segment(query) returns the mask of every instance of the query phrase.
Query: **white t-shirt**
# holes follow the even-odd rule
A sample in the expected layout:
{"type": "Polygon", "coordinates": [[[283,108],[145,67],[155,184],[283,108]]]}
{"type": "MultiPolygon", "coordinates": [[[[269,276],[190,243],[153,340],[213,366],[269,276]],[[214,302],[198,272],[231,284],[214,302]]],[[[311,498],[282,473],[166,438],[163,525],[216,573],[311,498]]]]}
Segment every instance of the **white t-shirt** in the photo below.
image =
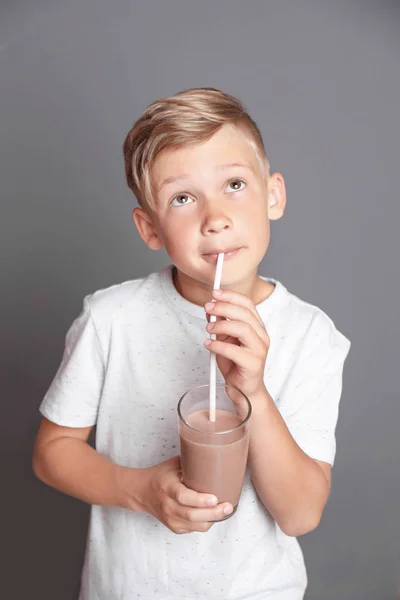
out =
{"type": "MultiPolygon", "coordinates": [[[[207,383],[209,375],[209,351],[204,348],[206,318],[204,308],[186,301],[174,288],[171,264],[159,273],[110,287],[85,297],[82,312],[68,331],[62,363],[40,407],[41,414],[61,426],[84,427],[96,424],[96,448],[99,453],[125,467],[150,467],[180,453],[177,421],[177,403],[182,394],[193,386],[207,383]]],[[[247,469],[241,498],[237,512],[232,518],[214,525],[207,533],[175,534],[150,515],[113,507],[92,506],[80,600],[218,600],[301,600],[308,582],[302,552],[296,539],[283,533],[259,500],[247,469]]],[[[271,340],[265,371],[265,383],[296,442],[310,457],[333,464],[335,453],[335,430],[342,387],[342,369],[350,344],[324,312],[292,295],[278,280],[262,277],[276,285],[271,295],[257,306],[271,340]]],[[[217,381],[224,382],[218,371],[217,381]]]]}

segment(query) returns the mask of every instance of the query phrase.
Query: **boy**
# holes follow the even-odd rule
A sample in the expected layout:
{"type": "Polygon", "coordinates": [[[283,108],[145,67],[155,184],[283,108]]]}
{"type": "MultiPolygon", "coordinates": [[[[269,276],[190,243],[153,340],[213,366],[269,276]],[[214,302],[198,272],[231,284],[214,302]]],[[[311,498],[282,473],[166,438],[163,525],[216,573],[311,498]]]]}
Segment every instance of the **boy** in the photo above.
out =
{"type": "Polygon", "coordinates": [[[279,281],[258,275],[258,266],[266,252],[270,238],[269,221],[283,216],[286,199],[284,180],[280,173],[271,173],[259,130],[238,100],[213,88],[190,89],[150,105],[128,134],[124,146],[127,182],[141,205],[133,210],[133,220],[144,243],[154,251],[164,246],[173,264],[142,279],[126,282],[85,297],[83,310],[68,332],[62,363],[40,407],[43,417],[35,446],[34,471],[42,481],[93,505],[81,589],[81,600],[109,599],[298,600],[303,597],[307,582],[303,558],[296,537],[317,527],[329,494],[343,365],[351,345],[324,312],[292,295],[279,281]],[[241,389],[252,403],[249,461],[238,511],[231,519],[212,524],[233,509],[229,504],[187,488],[181,483],[176,406],[180,396],[190,388],[208,381],[208,348],[217,354],[220,381],[241,389]],[[225,252],[221,294],[211,293],[218,252],[225,252]],[[91,430],[96,424],[96,451],[86,443],[91,430]],[[216,341],[204,340],[211,331],[217,335],[216,341]],[[211,314],[218,316],[216,324],[207,323],[211,314]]]}

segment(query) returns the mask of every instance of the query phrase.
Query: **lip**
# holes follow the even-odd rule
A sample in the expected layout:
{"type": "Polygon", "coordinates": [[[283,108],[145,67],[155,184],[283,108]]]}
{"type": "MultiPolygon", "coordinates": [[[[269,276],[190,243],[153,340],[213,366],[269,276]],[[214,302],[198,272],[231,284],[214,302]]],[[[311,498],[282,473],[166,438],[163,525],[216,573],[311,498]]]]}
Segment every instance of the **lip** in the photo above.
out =
{"type": "Polygon", "coordinates": [[[217,262],[218,254],[222,252],[224,253],[224,261],[229,260],[235,257],[242,248],[243,247],[239,247],[232,249],[228,249],[225,251],[218,252],[214,253],[204,254],[202,255],[204,259],[205,260],[210,263],[215,263],[217,262]]]}

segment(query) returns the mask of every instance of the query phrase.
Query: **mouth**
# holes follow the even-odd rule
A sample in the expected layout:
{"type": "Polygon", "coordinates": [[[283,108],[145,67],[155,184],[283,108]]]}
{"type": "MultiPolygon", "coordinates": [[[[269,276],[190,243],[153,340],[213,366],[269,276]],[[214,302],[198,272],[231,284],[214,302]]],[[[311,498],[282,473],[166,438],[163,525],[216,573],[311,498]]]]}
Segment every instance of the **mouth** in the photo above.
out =
{"type": "Polygon", "coordinates": [[[237,255],[242,248],[243,247],[239,247],[237,248],[232,248],[225,250],[220,250],[219,252],[204,254],[202,255],[205,261],[213,264],[217,262],[218,254],[223,252],[224,254],[224,261],[229,260],[237,256],[237,255]]]}

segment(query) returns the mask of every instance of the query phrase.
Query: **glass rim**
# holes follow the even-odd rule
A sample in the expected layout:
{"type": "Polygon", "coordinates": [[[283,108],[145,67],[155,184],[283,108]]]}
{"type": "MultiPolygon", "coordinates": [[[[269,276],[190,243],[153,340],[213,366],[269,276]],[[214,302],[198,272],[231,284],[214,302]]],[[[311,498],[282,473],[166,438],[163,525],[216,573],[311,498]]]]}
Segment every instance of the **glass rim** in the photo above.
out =
{"type": "Polygon", "coordinates": [[[188,428],[199,433],[210,435],[223,435],[234,432],[247,423],[252,413],[252,406],[248,398],[242,391],[235,387],[230,385],[221,383],[217,383],[215,388],[222,388],[220,387],[228,388],[232,389],[240,393],[244,398],[247,404],[248,408],[248,413],[244,420],[239,424],[232,429],[216,432],[205,432],[204,430],[198,429],[190,425],[182,415],[181,410],[181,405],[185,397],[192,391],[198,389],[204,388],[208,388],[211,386],[209,384],[205,384],[192,387],[184,393],[178,401],[177,410],[179,418],[188,428]]]}

